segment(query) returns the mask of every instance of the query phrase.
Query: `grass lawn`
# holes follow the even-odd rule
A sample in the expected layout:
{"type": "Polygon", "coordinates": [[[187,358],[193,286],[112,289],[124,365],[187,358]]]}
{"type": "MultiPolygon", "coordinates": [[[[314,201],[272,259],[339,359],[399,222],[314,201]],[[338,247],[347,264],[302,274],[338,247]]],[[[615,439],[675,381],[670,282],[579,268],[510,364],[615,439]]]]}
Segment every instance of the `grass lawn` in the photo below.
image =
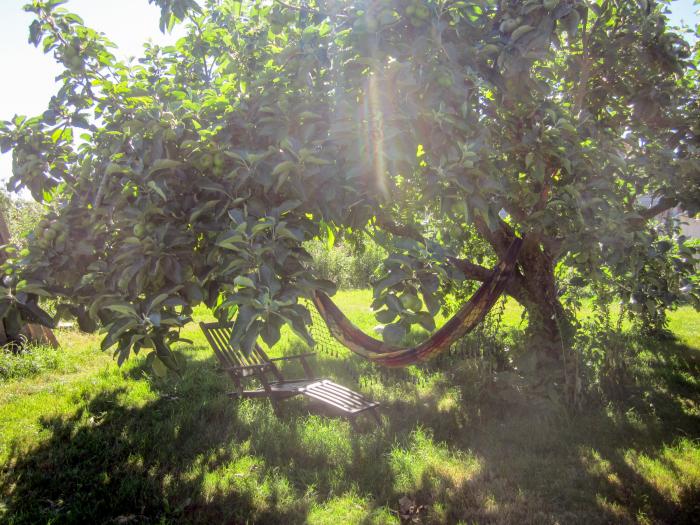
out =
{"type": "MultiPolygon", "coordinates": [[[[591,404],[575,415],[545,408],[524,398],[506,401],[479,387],[475,361],[455,361],[440,373],[435,366],[385,372],[343,352],[321,352],[314,362],[316,371],[382,402],[384,424],[378,428],[368,419],[356,433],[345,420],[319,416],[303,398],[286,401],[281,418],[275,416],[268,401],[232,401],[224,394],[232,389],[194,323],[183,332],[195,344],[179,348],[189,363],[182,378],[155,379],[146,369],[143,357],[132,359],[121,369],[99,349],[98,337],[59,331],[62,350],[37,349],[34,354],[13,360],[5,355],[0,362],[0,523],[260,523],[369,524],[398,523],[399,500],[406,495],[424,508],[417,518],[424,523],[690,523],[700,519],[700,314],[687,308],[671,313],[671,327],[677,339],[652,345],[642,353],[634,375],[637,383],[617,405],[591,404]]],[[[369,309],[370,292],[340,292],[338,301],[357,324],[370,331],[376,323],[369,309]]],[[[516,307],[507,305],[502,328],[516,329],[521,317],[516,307]]],[[[274,353],[294,353],[304,348],[288,334],[274,353]]],[[[302,373],[292,365],[289,374],[302,373]]]]}

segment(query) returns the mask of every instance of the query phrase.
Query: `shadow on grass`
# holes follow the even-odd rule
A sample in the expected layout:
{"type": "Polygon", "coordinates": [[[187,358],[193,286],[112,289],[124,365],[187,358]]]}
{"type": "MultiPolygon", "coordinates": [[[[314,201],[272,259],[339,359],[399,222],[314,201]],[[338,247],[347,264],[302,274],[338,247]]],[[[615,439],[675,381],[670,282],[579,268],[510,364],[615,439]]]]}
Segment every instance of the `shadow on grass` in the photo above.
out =
{"type": "MultiPolygon", "coordinates": [[[[17,523],[62,522],[89,523],[115,522],[302,523],[317,497],[323,499],[359,488],[366,494],[370,485],[381,486],[386,474],[380,461],[362,474],[367,483],[358,485],[353,478],[375,457],[381,457],[385,450],[372,450],[380,443],[391,443],[383,434],[355,435],[346,422],[308,415],[308,407],[299,400],[286,401],[282,417],[275,416],[268,401],[231,401],[225,394],[231,387],[225,375],[218,373],[213,359],[190,362],[181,381],[153,382],[150,388],[160,394],[157,399],[133,400],[127,386],[117,386],[84,396],[71,416],[41,419],[41,428],[51,436],[30,450],[14,442],[9,461],[0,472],[0,494],[4,499],[4,516],[17,523]]],[[[126,377],[141,378],[146,370],[140,363],[125,373],[126,377]]]]}
{"type": "Polygon", "coordinates": [[[453,449],[470,451],[483,460],[484,467],[477,475],[460,483],[452,483],[435,469],[424,471],[417,500],[429,506],[437,501],[443,512],[437,522],[514,523],[639,523],[696,524],[700,513],[700,477],[697,472],[697,442],[700,437],[700,392],[697,381],[700,370],[698,352],[676,341],[665,341],[661,343],[649,343],[646,350],[651,359],[636,372],[639,387],[630,390],[628,399],[614,406],[590,406],[580,414],[570,415],[524,402],[518,406],[491,402],[481,412],[477,428],[467,424],[462,433],[452,435],[448,442],[453,449]],[[695,479],[684,479],[690,473],[695,479]]]}
{"type": "MultiPolygon", "coordinates": [[[[70,416],[42,419],[41,426],[50,436],[32,449],[15,442],[10,461],[0,471],[0,495],[11,523],[66,522],[84,523],[175,522],[216,523],[304,523],[315,508],[342,494],[358,494],[374,507],[386,505],[395,508],[403,494],[428,507],[421,519],[436,523],[608,523],[615,522],[690,523],[697,516],[700,488],[688,485],[672,498],[640,471],[633,458],[641,455],[680,475],[675,465],[663,454],[682,438],[700,439],[700,420],[688,410],[688,400],[698,402],[698,390],[686,374],[698,372],[693,350],[671,342],[667,352],[648,367],[647,388],[618,408],[592,407],[575,417],[531,407],[482,402],[477,411],[471,400],[438,408],[450,385],[443,381],[427,391],[408,381],[407,371],[398,372],[383,389],[400,392],[383,400],[385,424],[381,429],[365,424],[363,432],[354,433],[346,422],[308,414],[309,404],[297,399],[285,402],[282,417],[275,416],[268,401],[233,402],[224,395],[232,387],[211,358],[191,360],[181,381],[152,382],[150,392],[139,398],[131,391],[146,371],[138,364],[125,373],[130,382],[84,395],[70,416]]],[[[322,356],[316,366],[321,375],[335,376],[348,386],[368,372],[364,364],[350,365],[322,356]]],[[[200,346],[187,352],[206,352],[200,346]]],[[[289,368],[292,378],[299,371],[289,368]]]]}

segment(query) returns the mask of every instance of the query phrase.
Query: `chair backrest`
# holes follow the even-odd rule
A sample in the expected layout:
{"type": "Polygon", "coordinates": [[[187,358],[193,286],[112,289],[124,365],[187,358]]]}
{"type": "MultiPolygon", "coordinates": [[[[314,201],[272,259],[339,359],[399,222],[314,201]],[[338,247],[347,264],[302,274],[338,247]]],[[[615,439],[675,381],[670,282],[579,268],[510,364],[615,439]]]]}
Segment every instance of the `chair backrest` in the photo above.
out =
{"type": "Polygon", "coordinates": [[[269,358],[257,343],[248,355],[242,349],[234,347],[230,342],[232,333],[233,323],[205,323],[201,322],[200,326],[217,356],[224,366],[235,368],[258,365],[271,365],[269,358]]]}

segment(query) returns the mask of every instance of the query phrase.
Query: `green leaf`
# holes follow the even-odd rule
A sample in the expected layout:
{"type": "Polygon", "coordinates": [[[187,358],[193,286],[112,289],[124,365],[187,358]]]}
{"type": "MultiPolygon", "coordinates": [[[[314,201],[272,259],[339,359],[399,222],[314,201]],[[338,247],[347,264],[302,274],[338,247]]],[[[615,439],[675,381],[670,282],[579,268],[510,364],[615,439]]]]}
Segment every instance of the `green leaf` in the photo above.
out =
{"type": "Polygon", "coordinates": [[[101,348],[103,352],[115,344],[116,344],[120,336],[127,331],[137,326],[137,321],[132,318],[122,318],[110,324],[107,328],[107,334],[101,343],[101,348]]]}
{"type": "Polygon", "coordinates": [[[418,311],[422,308],[422,303],[418,297],[414,293],[408,292],[401,295],[400,298],[402,305],[406,310],[418,311]]]}
{"type": "Polygon", "coordinates": [[[196,304],[202,302],[204,299],[204,294],[201,287],[194,283],[188,283],[184,285],[183,291],[187,299],[190,304],[196,304]]]}
{"type": "Polygon", "coordinates": [[[433,294],[423,291],[422,296],[423,294],[423,299],[430,315],[436,315],[440,311],[441,305],[439,299],[433,294]]]}
{"type": "Polygon", "coordinates": [[[154,357],[151,364],[152,369],[154,373],[157,377],[164,378],[168,372],[168,368],[162,360],[158,356],[154,354],[154,357]]]}
{"type": "Polygon", "coordinates": [[[240,286],[244,287],[255,288],[255,282],[251,279],[250,278],[245,276],[239,275],[234,280],[234,284],[240,286]]]}
{"type": "Polygon", "coordinates": [[[314,346],[314,341],[308,331],[306,326],[301,318],[295,316],[289,319],[291,323],[291,326],[296,335],[303,339],[309,346],[314,346]]]}
{"type": "Polygon", "coordinates": [[[275,166],[272,172],[272,176],[277,176],[283,174],[287,174],[293,170],[296,166],[296,163],[292,161],[283,161],[275,166]]]}
{"type": "Polygon", "coordinates": [[[374,298],[378,297],[385,289],[390,288],[400,283],[409,278],[409,275],[405,272],[401,270],[392,270],[387,277],[375,283],[374,287],[374,298]]]}
{"type": "Polygon", "coordinates": [[[397,312],[393,310],[386,309],[378,311],[375,315],[376,319],[381,323],[386,324],[391,322],[398,316],[397,312]]]}
{"type": "Polygon", "coordinates": [[[168,293],[164,293],[155,297],[151,302],[150,307],[149,305],[149,310],[156,308],[162,304],[169,296],[169,294],[168,293]]]}
{"type": "Polygon", "coordinates": [[[135,309],[132,305],[124,303],[120,304],[113,304],[105,306],[105,309],[118,313],[134,317],[138,317],[137,311],[135,309]]]}
{"type": "Polygon", "coordinates": [[[323,231],[324,231],[326,239],[326,247],[329,251],[334,248],[336,236],[334,231],[330,224],[326,223],[327,222],[322,222],[323,231]]]}
{"type": "Polygon", "coordinates": [[[400,301],[396,295],[392,294],[388,294],[386,297],[386,303],[388,308],[396,312],[403,312],[403,307],[400,301]]]}
{"type": "Polygon", "coordinates": [[[168,199],[167,198],[164,192],[158,184],[154,181],[148,181],[147,186],[158,194],[164,201],[168,199]]]}
{"type": "Polygon", "coordinates": [[[148,318],[152,325],[156,327],[160,327],[162,319],[162,316],[160,312],[153,312],[148,315],[148,318]]]}
{"type": "Polygon", "coordinates": [[[422,327],[429,332],[434,331],[436,326],[432,315],[426,312],[419,312],[416,314],[416,318],[422,327]]]}
{"type": "Polygon", "coordinates": [[[284,226],[279,226],[275,228],[276,234],[280,237],[289,239],[294,240],[299,242],[303,242],[304,238],[303,234],[300,231],[287,228],[284,226]]]}
{"type": "Polygon", "coordinates": [[[17,293],[22,292],[28,294],[33,294],[45,297],[51,297],[53,296],[38,284],[30,284],[25,281],[21,281],[17,284],[16,291],[17,293]]]}
{"type": "Polygon", "coordinates": [[[231,250],[238,250],[238,243],[244,242],[243,236],[239,232],[231,231],[226,233],[221,237],[217,240],[216,245],[223,248],[231,250]]]}
{"type": "Polygon", "coordinates": [[[389,344],[395,345],[400,343],[406,335],[407,331],[405,327],[402,324],[394,323],[385,326],[382,332],[382,336],[384,341],[389,344]]]}
{"type": "Polygon", "coordinates": [[[280,326],[276,324],[269,319],[265,324],[260,334],[264,342],[271,348],[279,341],[280,337],[280,326]]]}
{"type": "Polygon", "coordinates": [[[244,305],[239,308],[233,327],[230,344],[235,347],[239,345],[244,336],[248,331],[250,327],[257,317],[258,313],[256,309],[248,305],[244,305]]]}

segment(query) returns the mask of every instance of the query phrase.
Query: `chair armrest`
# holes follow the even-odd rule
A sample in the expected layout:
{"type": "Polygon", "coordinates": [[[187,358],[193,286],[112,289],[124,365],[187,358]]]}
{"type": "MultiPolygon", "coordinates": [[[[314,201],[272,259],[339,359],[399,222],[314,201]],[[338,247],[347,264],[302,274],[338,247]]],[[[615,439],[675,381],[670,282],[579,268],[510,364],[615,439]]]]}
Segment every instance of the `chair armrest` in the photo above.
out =
{"type": "Polygon", "coordinates": [[[308,352],[310,353],[306,353],[289,356],[286,356],[268,359],[272,362],[273,361],[289,360],[294,359],[304,359],[304,358],[316,355],[316,352],[308,352]]]}
{"type": "Polygon", "coordinates": [[[242,370],[248,368],[264,368],[269,366],[271,366],[266,363],[265,364],[259,365],[252,365],[230,366],[225,366],[221,368],[224,370],[242,370]]]}
{"type": "Polygon", "coordinates": [[[306,358],[315,355],[315,352],[306,353],[270,359],[270,362],[287,360],[296,359],[300,360],[307,378],[308,379],[313,379],[314,375],[312,370],[306,358]]]}
{"type": "Polygon", "coordinates": [[[227,367],[221,367],[222,370],[235,372],[237,371],[254,370],[259,369],[257,370],[264,369],[271,366],[268,364],[254,364],[256,365],[251,365],[227,367]]]}

